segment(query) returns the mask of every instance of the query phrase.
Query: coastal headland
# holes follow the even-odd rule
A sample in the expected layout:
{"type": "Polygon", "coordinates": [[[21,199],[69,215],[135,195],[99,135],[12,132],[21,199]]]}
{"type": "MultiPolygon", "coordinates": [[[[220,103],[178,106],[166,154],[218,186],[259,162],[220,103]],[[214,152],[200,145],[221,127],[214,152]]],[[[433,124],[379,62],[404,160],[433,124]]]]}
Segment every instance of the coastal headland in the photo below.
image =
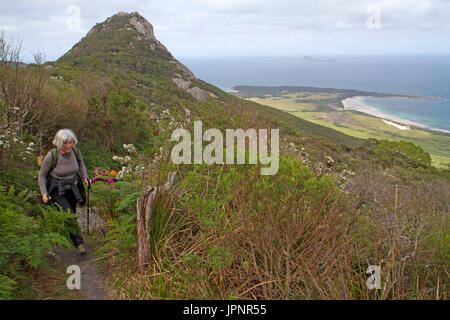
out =
{"type": "Polygon", "coordinates": [[[450,133],[426,127],[425,125],[390,114],[375,107],[366,104],[363,99],[371,97],[420,99],[435,100],[443,100],[439,97],[429,97],[413,95],[402,95],[385,93],[367,92],[355,90],[296,86],[268,87],[258,86],[236,86],[231,89],[233,95],[284,111],[311,122],[331,128],[351,136],[366,139],[370,138],[394,140],[406,140],[418,145],[430,154],[434,167],[447,167],[450,163],[450,133]]]}

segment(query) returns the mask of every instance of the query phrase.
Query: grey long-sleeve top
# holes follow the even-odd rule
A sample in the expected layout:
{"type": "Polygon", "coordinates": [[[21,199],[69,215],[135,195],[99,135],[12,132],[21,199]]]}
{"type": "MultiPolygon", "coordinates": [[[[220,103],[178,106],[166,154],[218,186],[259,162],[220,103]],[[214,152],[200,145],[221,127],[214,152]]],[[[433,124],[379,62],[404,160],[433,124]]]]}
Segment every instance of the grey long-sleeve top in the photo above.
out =
{"type": "MultiPolygon", "coordinates": [[[[55,167],[50,173],[50,175],[56,178],[61,179],[70,179],[74,177],[79,169],[83,179],[87,179],[87,174],[85,166],[81,156],[81,151],[79,155],[81,161],[78,163],[74,150],[66,154],[61,154],[59,147],[57,150],[58,159],[57,163],[55,167]]],[[[46,194],[48,190],[46,186],[46,178],[51,167],[52,161],[52,155],[50,150],[44,158],[39,172],[38,179],[41,194],[46,194]]]]}

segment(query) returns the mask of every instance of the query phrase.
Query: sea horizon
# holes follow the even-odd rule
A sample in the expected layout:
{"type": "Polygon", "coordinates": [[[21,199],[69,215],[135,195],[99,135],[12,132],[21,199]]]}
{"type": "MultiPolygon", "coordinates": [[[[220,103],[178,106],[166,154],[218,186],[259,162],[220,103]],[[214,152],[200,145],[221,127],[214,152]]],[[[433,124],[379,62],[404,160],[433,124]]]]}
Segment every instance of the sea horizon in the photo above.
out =
{"type": "Polygon", "coordinates": [[[364,98],[359,111],[364,112],[364,104],[367,109],[375,110],[386,119],[401,123],[405,123],[432,130],[450,133],[450,55],[388,55],[384,56],[376,55],[305,55],[296,57],[187,57],[180,60],[200,79],[210,83],[227,92],[231,92],[233,87],[240,86],[299,86],[355,90],[370,92],[440,98],[444,100],[431,100],[400,98],[364,98]]]}

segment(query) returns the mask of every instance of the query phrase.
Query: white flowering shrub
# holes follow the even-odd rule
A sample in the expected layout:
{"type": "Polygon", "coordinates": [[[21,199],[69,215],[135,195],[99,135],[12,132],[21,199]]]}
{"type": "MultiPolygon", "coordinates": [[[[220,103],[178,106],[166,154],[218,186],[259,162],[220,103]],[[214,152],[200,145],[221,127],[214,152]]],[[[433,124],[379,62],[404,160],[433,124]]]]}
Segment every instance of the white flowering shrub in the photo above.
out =
{"type": "Polygon", "coordinates": [[[131,161],[131,157],[129,156],[125,156],[123,157],[115,155],[111,158],[115,161],[119,162],[121,164],[126,164],[131,161]]]}
{"type": "Polygon", "coordinates": [[[327,156],[326,159],[327,165],[332,166],[335,162],[334,160],[331,156],[327,156]]]}
{"type": "MultiPolygon", "coordinates": [[[[347,169],[338,167],[336,160],[329,156],[325,156],[324,161],[312,161],[310,154],[306,151],[304,147],[299,148],[296,144],[292,142],[287,142],[285,138],[284,140],[286,143],[282,146],[282,150],[286,153],[290,154],[297,159],[302,163],[310,168],[314,173],[316,177],[320,177],[324,175],[335,176],[337,183],[337,187],[341,190],[343,190],[348,181],[355,177],[355,172],[347,169]]],[[[348,167],[345,164],[344,167],[348,167]]]]}
{"type": "Polygon", "coordinates": [[[111,158],[115,161],[119,162],[122,166],[122,167],[117,176],[117,179],[124,179],[128,174],[134,179],[140,176],[144,175],[146,168],[142,163],[142,157],[138,153],[135,146],[132,144],[124,144],[123,147],[130,155],[121,156],[115,155],[111,158]]]}
{"type": "Polygon", "coordinates": [[[137,152],[135,146],[132,144],[124,144],[123,146],[126,151],[132,154],[137,154],[137,152]]]}
{"type": "Polygon", "coordinates": [[[338,177],[338,186],[342,191],[348,181],[349,180],[355,176],[355,172],[345,169],[343,171],[339,172],[338,177]]]}
{"type": "Polygon", "coordinates": [[[13,161],[16,163],[27,162],[33,158],[33,154],[35,150],[35,146],[34,142],[26,142],[19,136],[15,132],[10,129],[7,129],[0,133],[0,168],[5,169],[13,161]]]}

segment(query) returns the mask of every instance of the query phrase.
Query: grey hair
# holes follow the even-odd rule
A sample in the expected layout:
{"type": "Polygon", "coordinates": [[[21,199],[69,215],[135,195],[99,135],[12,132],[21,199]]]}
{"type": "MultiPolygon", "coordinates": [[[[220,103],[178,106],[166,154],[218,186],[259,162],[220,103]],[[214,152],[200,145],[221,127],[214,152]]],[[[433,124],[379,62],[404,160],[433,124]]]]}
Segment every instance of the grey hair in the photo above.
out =
{"type": "Polygon", "coordinates": [[[68,129],[60,129],[56,134],[54,138],[53,143],[57,148],[62,148],[63,144],[66,142],[73,142],[75,146],[78,142],[78,140],[72,130],[68,129]]]}

